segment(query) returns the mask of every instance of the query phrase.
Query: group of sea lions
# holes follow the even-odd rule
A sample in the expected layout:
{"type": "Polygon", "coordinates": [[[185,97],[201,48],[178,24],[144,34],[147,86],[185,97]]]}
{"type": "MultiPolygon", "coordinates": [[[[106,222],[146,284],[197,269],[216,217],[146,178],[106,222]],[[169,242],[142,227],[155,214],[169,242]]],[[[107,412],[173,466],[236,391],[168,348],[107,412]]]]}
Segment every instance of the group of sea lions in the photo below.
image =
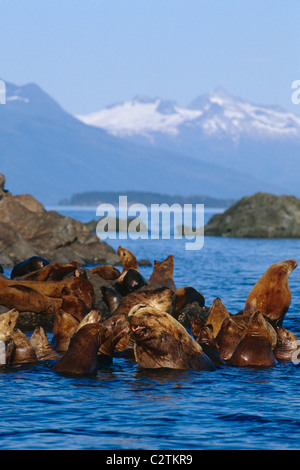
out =
{"type": "Polygon", "coordinates": [[[155,260],[151,276],[147,280],[139,271],[139,265],[134,254],[123,246],[117,249],[123,266],[122,272],[114,266],[106,265],[89,268],[79,268],[77,262],[59,265],[39,257],[33,257],[13,267],[10,278],[0,274],[0,304],[10,310],[0,315],[0,343],[5,345],[5,357],[0,359],[3,367],[15,367],[24,364],[35,364],[48,360],[54,361],[53,370],[59,374],[79,376],[95,375],[100,366],[110,364],[117,355],[136,362],[140,368],[153,369],[161,368],[201,370],[212,371],[221,366],[240,366],[267,367],[274,366],[279,361],[290,361],[298,346],[297,337],[281,325],[291,303],[291,292],[289,286],[289,276],[298,264],[293,259],[272,264],[251,289],[242,311],[235,314],[230,314],[220,298],[215,298],[205,316],[192,318],[189,329],[179,321],[180,312],[189,305],[195,304],[205,309],[205,296],[191,286],[176,288],[173,278],[174,258],[172,254],[162,261],[155,260]],[[20,312],[27,311],[45,315],[52,314],[54,318],[51,344],[43,327],[37,326],[29,337],[16,326],[20,312]],[[100,289],[109,314],[105,316],[95,306],[95,288],[88,278],[89,273],[100,277],[104,282],[100,289]]]}

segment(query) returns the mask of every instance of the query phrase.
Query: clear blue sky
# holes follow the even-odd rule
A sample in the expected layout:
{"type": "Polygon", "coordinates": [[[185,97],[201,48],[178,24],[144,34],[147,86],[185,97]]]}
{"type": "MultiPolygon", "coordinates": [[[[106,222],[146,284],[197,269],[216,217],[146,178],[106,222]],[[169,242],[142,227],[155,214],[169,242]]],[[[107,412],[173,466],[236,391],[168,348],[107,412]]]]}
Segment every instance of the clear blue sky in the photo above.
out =
{"type": "Polygon", "coordinates": [[[25,0],[1,0],[0,59],[2,79],[20,85],[30,82],[37,83],[71,113],[89,113],[110,104],[140,95],[172,99],[185,106],[198,96],[220,86],[232,94],[259,104],[275,104],[300,115],[300,106],[291,102],[291,83],[300,78],[300,0],[25,0]]]}

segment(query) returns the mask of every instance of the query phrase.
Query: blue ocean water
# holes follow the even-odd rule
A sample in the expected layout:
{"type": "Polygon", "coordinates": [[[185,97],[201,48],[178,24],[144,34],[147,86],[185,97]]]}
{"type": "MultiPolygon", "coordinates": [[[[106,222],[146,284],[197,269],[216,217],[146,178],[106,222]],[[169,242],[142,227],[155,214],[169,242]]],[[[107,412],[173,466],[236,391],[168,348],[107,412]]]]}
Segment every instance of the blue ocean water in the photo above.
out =
{"type": "MultiPolygon", "coordinates": [[[[23,449],[118,450],[122,449],[165,450],[258,449],[263,450],[300,449],[300,400],[299,395],[300,367],[292,363],[279,363],[274,367],[267,369],[224,367],[212,372],[174,371],[141,371],[135,363],[116,357],[110,367],[99,370],[95,378],[67,378],[56,375],[51,369],[52,362],[0,372],[0,449],[23,449]]],[[[287,259],[295,259],[300,263],[300,240],[264,240],[205,237],[203,248],[198,251],[185,250],[185,239],[106,240],[116,249],[120,244],[133,251],[138,259],[161,260],[171,253],[175,256],[174,280],[177,286],[194,285],[205,297],[207,306],[219,296],[231,313],[236,313],[241,309],[250,290],[257,280],[272,263],[287,259]]],[[[300,281],[299,267],[290,274],[292,301],[283,325],[300,337],[300,281]]],[[[66,208],[60,212],[85,222],[95,218],[95,209],[73,210],[66,208]]],[[[152,267],[140,267],[146,278],[152,273],[152,267]]],[[[211,216],[212,212],[206,212],[205,221],[211,216]]]]}

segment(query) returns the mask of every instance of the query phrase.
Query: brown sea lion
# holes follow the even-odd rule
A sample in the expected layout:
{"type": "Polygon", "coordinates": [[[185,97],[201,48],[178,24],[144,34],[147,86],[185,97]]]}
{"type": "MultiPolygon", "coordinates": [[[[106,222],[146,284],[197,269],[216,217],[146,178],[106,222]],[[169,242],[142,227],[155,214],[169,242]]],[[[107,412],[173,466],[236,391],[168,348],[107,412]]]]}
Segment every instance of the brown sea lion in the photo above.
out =
{"type": "Polygon", "coordinates": [[[204,325],[200,326],[199,319],[192,319],[191,322],[193,338],[199,343],[203,350],[203,351],[209,358],[215,366],[225,365],[225,363],[220,357],[217,345],[216,338],[214,337],[212,325],[204,325]]]}
{"type": "Polygon", "coordinates": [[[122,295],[115,289],[111,287],[103,286],[101,286],[101,290],[103,298],[104,301],[107,306],[110,313],[113,313],[119,305],[121,300],[122,300],[122,295]]]}
{"type": "Polygon", "coordinates": [[[98,352],[101,345],[107,338],[107,329],[100,323],[89,323],[80,328],[76,334],[72,338],[68,350],[58,361],[55,365],[52,370],[65,375],[83,376],[88,375],[95,375],[97,371],[98,359],[98,352]]]}
{"type": "Polygon", "coordinates": [[[10,308],[15,308],[20,312],[29,311],[37,313],[50,314],[57,312],[62,304],[62,299],[49,297],[39,292],[32,288],[20,284],[14,285],[13,283],[6,287],[0,287],[0,304],[10,308]]]}
{"type": "Polygon", "coordinates": [[[119,246],[117,252],[121,260],[123,268],[122,272],[119,278],[120,282],[124,277],[126,273],[129,269],[133,269],[139,272],[139,268],[137,260],[134,254],[129,250],[121,246],[119,246]]]}
{"type": "Polygon", "coordinates": [[[123,297],[117,309],[113,313],[113,315],[120,313],[125,313],[127,316],[132,307],[138,304],[143,304],[157,309],[164,312],[168,312],[172,304],[172,293],[171,289],[162,287],[157,289],[135,292],[129,294],[125,297],[123,297]]]}
{"type": "MultiPolygon", "coordinates": [[[[121,321],[116,322],[114,326],[107,330],[107,338],[101,345],[98,352],[98,362],[101,363],[105,362],[107,363],[112,362],[113,357],[118,346],[122,341],[123,338],[127,338],[131,333],[127,320],[123,323],[121,319],[118,319],[121,321]]],[[[124,351],[128,343],[128,340],[125,340],[126,344],[122,349],[124,351]]],[[[105,326],[104,321],[101,325],[105,326]]],[[[129,357],[129,355],[126,356],[129,357]]]]}
{"type": "MultiPolygon", "coordinates": [[[[108,331],[113,331],[117,334],[122,331],[124,331],[128,328],[129,324],[128,325],[127,315],[123,313],[119,313],[104,320],[102,324],[106,327],[108,331]]],[[[115,342],[115,352],[124,352],[123,356],[125,355],[124,351],[126,350],[126,355],[131,357],[134,355],[133,348],[134,345],[130,342],[131,334],[131,330],[129,330],[126,335],[122,335],[122,337],[120,337],[118,342],[115,342]]]]}
{"type": "Polygon", "coordinates": [[[229,317],[223,321],[221,328],[216,337],[216,342],[220,358],[224,361],[229,361],[229,360],[234,352],[242,337],[243,333],[241,329],[237,325],[233,319],[229,317]]]}
{"type": "Polygon", "coordinates": [[[63,280],[66,276],[71,274],[71,273],[75,274],[75,271],[78,270],[78,264],[77,260],[72,262],[64,265],[56,263],[46,265],[37,271],[33,272],[22,277],[18,277],[18,280],[24,280],[45,281],[58,281],[63,280]]]}
{"type": "MultiPolygon", "coordinates": [[[[237,325],[240,331],[244,334],[248,328],[250,319],[253,314],[240,314],[236,315],[231,315],[231,319],[233,319],[237,325]]],[[[264,324],[265,324],[266,329],[267,329],[271,339],[272,349],[274,349],[277,343],[277,333],[275,329],[272,325],[267,317],[264,317],[266,321],[264,324]]]]}
{"type": "Polygon", "coordinates": [[[0,317],[0,341],[4,342],[10,339],[13,331],[17,322],[18,317],[19,313],[16,309],[12,309],[7,312],[1,314],[0,317]]]}
{"type": "Polygon", "coordinates": [[[68,313],[72,315],[80,321],[86,316],[89,311],[88,307],[87,306],[83,300],[77,293],[78,292],[72,292],[70,293],[68,289],[64,290],[63,288],[62,295],[62,301],[61,308],[63,311],[68,313]]]}
{"type": "Polygon", "coordinates": [[[65,353],[68,349],[71,338],[76,331],[80,322],[74,317],[70,314],[61,310],[56,313],[54,317],[53,328],[53,336],[51,344],[57,352],[61,353],[65,353]]]}
{"type": "Polygon", "coordinates": [[[289,285],[289,275],[297,266],[297,262],[294,260],[286,260],[271,265],[257,282],[251,290],[246,300],[245,305],[243,310],[245,314],[249,313],[253,313],[258,310],[266,317],[268,317],[272,324],[278,327],[282,326],[282,322],[290,305],[291,299],[291,293],[289,285]]]}
{"type": "Polygon", "coordinates": [[[129,325],[133,333],[133,337],[135,341],[135,355],[138,365],[142,368],[164,368],[181,369],[204,370],[216,370],[210,359],[204,353],[200,345],[191,337],[183,326],[173,317],[166,312],[162,312],[151,307],[139,306],[135,306],[130,312],[128,316],[129,325]]]}
{"type": "Polygon", "coordinates": [[[83,326],[90,323],[97,323],[101,322],[101,314],[99,310],[93,309],[81,320],[77,327],[76,331],[77,331],[83,326]]]}
{"type": "Polygon", "coordinates": [[[29,340],[25,334],[19,329],[15,329],[11,334],[11,338],[14,343],[14,347],[13,351],[11,355],[10,364],[12,366],[16,366],[24,364],[37,364],[38,360],[33,348],[29,340]]]}
{"type": "Polygon", "coordinates": [[[277,331],[277,338],[278,338],[276,346],[273,351],[275,357],[277,361],[283,362],[287,362],[292,361],[295,353],[299,350],[300,344],[298,339],[296,335],[291,332],[283,327],[279,327],[277,331]]]}
{"type": "Polygon", "coordinates": [[[168,287],[175,291],[176,290],[176,286],[173,279],[174,261],[174,256],[170,254],[166,259],[160,262],[156,260],[154,262],[153,271],[149,279],[150,282],[162,287],[168,287]]]}
{"type": "Polygon", "coordinates": [[[20,277],[38,270],[51,263],[51,262],[46,259],[39,256],[33,256],[21,262],[16,264],[13,268],[11,272],[11,279],[14,279],[16,277],[20,277]]]}
{"type": "Polygon", "coordinates": [[[35,290],[40,293],[49,297],[58,298],[62,298],[62,291],[67,292],[67,288],[71,292],[76,292],[85,302],[88,308],[90,309],[93,307],[94,297],[94,290],[92,285],[90,281],[86,279],[79,277],[72,277],[72,278],[60,281],[39,281],[17,280],[11,280],[0,278],[0,288],[14,285],[15,286],[23,286],[28,287],[35,290]]]}
{"type": "Polygon", "coordinates": [[[99,266],[93,267],[89,269],[93,274],[96,274],[105,280],[115,280],[119,278],[121,274],[121,273],[118,268],[115,267],[110,265],[101,265],[99,266]]]}
{"type": "Polygon", "coordinates": [[[272,351],[272,338],[267,327],[267,321],[264,317],[261,312],[258,311],[253,313],[249,321],[248,327],[236,348],[230,359],[230,364],[235,366],[266,367],[270,367],[276,365],[277,362],[272,351]]]}
{"type": "Polygon", "coordinates": [[[205,300],[203,295],[194,288],[189,286],[179,288],[174,291],[175,299],[174,311],[173,315],[177,320],[180,311],[188,305],[197,302],[200,307],[203,307],[205,304],[205,300]]]}
{"type": "Polygon", "coordinates": [[[230,315],[228,311],[220,298],[215,298],[213,301],[211,306],[209,312],[206,323],[206,325],[211,325],[214,337],[216,338],[220,330],[225,319],[229,319],[230,315]]]}
{"type": "Polygon", "coordinates": [[[47,336],[42,326],[37,326],[33,332],[30,339],[30,343],[39,361],[52,360],[60,359],[58,354],[52,347],[48,340],[47,336]]]}

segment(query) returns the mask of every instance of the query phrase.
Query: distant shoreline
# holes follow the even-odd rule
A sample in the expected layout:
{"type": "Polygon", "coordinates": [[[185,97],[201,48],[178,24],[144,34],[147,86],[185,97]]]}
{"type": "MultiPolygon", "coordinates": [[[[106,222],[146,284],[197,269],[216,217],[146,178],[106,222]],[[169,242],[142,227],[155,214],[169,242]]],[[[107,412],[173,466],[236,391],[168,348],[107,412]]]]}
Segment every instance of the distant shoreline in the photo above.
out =
{"type": "Polygon", "coordinates": [[[138,203],[149,207],[153,204],[182,204],[204,204],[206,207],[214,209],[216,208],[221,209],[228,208],[237,201],[234,199],[221,199],[203,195],[182,196],[180,195],[169,195],[157,193],[153,193],[138,191],[122,191],[118,192],[114,191],[87,191],[89,192],[76,193],[72,195],[70,199],[62,199],[56,207],[60,208],[65,207],[71,208],[75,206],[81,209],[86,208],[99,206],[101,204],[108,203],[114,206],[119,205],[119,197],[123,195],[127,196],[127,200],[128,204],[134,204],[138,203]]]}

